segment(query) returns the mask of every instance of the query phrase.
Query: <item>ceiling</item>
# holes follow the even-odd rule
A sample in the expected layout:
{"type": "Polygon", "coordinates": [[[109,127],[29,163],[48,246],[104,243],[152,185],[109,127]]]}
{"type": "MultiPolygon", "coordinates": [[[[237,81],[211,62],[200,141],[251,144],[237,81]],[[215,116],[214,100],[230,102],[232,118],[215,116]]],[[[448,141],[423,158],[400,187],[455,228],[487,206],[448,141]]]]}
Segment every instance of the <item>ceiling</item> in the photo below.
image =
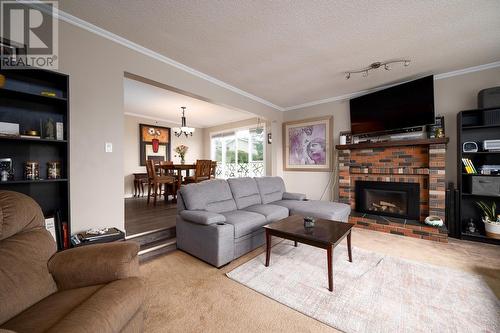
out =
{"type": "Polygon", "coordinates": [[[498,61],[500,60],[500,1],[476,0],[438,1],[430,0],[338,1],[330,0],[267,1],[229,0],[212,1],[198,0],[143,1],[129,0],[62,0],[58,7],[64,11],[192,68],[284,108],[368,89],[427,74],[437,74],[498,61]],[[391,71],[380,70],[371,72],[368,77],[355,76],[345,81],[344,72],[366,66],[373,62],[402,57],[412,60],[410,67],[394,65],[391,71]]]}
{"type": "Polygon", "coordinates": [[[126,114],[147,117],[160,121],[165,121],[180,124],[182,113],[180,106],[186,106],[186,111],[187,125],[191,127],[202,128],[210,127],[232,122],[253,118],[255,115],[227,108],[174,92],[148,84],[131,79],[124,78],[124,111],[126,114]]]}

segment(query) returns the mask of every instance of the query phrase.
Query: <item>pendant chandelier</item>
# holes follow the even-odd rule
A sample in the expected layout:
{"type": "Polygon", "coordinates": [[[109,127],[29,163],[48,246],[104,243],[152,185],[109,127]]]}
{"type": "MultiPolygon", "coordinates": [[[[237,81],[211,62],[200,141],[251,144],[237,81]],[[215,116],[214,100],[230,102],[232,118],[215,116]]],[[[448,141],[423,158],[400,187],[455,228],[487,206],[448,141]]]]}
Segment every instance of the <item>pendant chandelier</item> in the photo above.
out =
{"type": "Polygon", "coordinates": [[[186,122],[185,111],[186,107],[181,107],[182,111],[181,126],[182,127],[174,128],[174,135],[178,137],[182,136],[184,134],[186,137],[191,136],[192,136],[194,131],[195,131],[195,128],[189,127],[187,127],[186,122]]]}
{"type": "Polygon", "coordinates": [[[263,133],[264,129],[264,127],[263,126],[260,118],[257,118],[257,125],[255,131],[259,135],[263,133]]]}

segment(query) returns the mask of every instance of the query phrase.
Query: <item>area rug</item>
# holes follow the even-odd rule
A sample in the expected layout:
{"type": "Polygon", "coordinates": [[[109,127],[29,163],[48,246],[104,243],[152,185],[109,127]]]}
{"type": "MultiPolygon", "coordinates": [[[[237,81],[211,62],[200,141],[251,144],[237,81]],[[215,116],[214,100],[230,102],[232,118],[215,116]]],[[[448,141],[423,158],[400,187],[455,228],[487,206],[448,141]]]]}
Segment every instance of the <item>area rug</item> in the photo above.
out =
{"type": "Polygon", "coordinates": [[[342,245],[335,248],[333,268],[334,292],[328,292],[326,257],[326,251],[303,244],[296,248],[288,240],[273,246],[269,268],[264,266],[265,252],[228,273],[228,277],[256,291],[319,321],[345,332],[500,332],[500,302],[479,275],[401,259],[364,250],[353,247],[353,264],[347,260],[347,252],[342,245]]]}

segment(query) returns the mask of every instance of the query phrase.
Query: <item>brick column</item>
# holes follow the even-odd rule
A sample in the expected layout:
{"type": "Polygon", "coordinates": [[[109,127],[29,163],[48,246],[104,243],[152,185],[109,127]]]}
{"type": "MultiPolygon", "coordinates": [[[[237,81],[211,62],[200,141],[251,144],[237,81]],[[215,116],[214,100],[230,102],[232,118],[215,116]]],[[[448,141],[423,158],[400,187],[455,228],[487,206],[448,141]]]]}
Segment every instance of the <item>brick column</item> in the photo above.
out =
{"type": "Polygon", "coordinates": [[[445,164],[446,144],[436,144],[434,145],[430,145],[429,150],[429,215],[433,215],[438,216],[444,220],[445,220],[445,196],[446,192],[445,177],[445,164]]]}
{"type": "Polygon", "coordinates": [[[339,150],[338,154],[339,174],[339,201],[347,204],[351,204],[351,185],[350,172],[351,154],[350,150],[339,150]]]}

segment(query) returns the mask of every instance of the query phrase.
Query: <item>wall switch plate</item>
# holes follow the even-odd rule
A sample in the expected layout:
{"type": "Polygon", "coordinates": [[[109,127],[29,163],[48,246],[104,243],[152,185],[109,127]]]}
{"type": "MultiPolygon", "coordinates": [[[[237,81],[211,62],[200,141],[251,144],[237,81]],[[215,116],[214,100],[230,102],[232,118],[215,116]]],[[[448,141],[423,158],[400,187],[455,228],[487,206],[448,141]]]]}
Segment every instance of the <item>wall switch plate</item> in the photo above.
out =
{"type": "Polygon", "coordinates": [[[113,150],[113,144],[111,143],[105,143],[105,152],[107,153],[111,153],[113,150]]]}

